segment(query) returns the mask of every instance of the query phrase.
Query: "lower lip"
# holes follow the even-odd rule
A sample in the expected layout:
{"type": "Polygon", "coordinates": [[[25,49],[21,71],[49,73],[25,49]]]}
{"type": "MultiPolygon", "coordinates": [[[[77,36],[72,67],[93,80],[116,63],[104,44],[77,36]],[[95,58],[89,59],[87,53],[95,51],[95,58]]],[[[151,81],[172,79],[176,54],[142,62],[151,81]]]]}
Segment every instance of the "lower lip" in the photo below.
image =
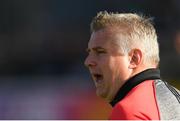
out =
{"type": "Polygon", "coordinates": [[[96,82],[95,80],[96,84],[100,84],[104,81],[100,80],[96,80],[96,82]]]}

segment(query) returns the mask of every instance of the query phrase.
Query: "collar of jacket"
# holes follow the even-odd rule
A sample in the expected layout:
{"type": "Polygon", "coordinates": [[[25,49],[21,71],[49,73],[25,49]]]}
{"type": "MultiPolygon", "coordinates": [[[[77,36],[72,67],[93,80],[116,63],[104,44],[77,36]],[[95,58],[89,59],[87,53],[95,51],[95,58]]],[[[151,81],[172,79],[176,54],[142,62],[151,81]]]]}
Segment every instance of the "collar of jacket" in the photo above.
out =
{"type": "Polygon", "coordinates": [[[127,81],[126,82],[120,89],[117,93],[115,97],[110,103],[112,107],[114,107],[116,103],[123,99],[130,90],[137,85],[144,81],[149,80],[160,79],[160,70],[158,69],[148,69],[146,70],[141,72],[137,74],[131,78],[127,81]]]}

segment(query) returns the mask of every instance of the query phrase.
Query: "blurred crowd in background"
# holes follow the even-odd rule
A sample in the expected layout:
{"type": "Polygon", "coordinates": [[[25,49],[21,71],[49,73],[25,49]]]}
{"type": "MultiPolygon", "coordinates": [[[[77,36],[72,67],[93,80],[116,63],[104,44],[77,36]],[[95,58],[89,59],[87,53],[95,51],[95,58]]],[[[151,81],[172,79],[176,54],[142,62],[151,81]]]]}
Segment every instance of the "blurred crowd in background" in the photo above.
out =
{"type": "Polygon", "coordinates": [[[28,0],[1,0],[0,3],[0,119],[64,119],[107,119],[111,109],[110,105],[109,105],[95,95],[95,88],[87,69],[84,66],[84,60],[87,54],[86,51],[87,45],[90,35],[89,26],[92,19],[96,14],[97,12],[106,10],[113,12],[133,12],[140,13],[153,18],[155,27],[157,31],[160,48],[160,66],[162,78],[180,89],[180,0],[100,0],[28,0]]]}

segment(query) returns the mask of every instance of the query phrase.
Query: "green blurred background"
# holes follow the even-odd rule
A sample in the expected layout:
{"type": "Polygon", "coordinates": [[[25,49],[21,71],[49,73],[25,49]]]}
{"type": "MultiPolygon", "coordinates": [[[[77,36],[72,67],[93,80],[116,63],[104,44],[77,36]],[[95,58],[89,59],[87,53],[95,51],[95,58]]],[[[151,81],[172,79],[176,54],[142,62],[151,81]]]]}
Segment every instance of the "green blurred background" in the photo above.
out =
{"type": "Polygon", "coordinates": [[[95,93],[95,88],[87,69],[83,66],[84,60],[87,55],[85,51],[90,36],[89,27],[92,18],[100,11],[105,10],[113,12],[137,12],[154,18],[155,27],[157,30],[160,47],[160,57],[161,59],[160,66],[162,78],[180,89],[180,0],[94,0],[13,0],[1,0],[0,3],[0,81],[0,119],[32,119],[30,120],[37,119],[47,120],[58,119],[107,119],[112,108],[103,100],[97,97],[95,93]]]}

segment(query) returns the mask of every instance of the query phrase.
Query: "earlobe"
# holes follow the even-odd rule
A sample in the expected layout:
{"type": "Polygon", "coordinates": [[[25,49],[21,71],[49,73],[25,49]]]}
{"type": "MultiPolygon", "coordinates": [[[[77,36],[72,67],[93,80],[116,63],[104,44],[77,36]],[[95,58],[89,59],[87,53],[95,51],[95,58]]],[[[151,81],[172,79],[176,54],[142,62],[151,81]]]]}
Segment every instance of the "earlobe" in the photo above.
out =
{"type": "Polygon", "coordinates": [[[130,63],[129,68],[132,69],[136,68],[141,62],[142,60],[142,51],[138,49],[134,49],[129,53],[130,59],[130,63]]]}

